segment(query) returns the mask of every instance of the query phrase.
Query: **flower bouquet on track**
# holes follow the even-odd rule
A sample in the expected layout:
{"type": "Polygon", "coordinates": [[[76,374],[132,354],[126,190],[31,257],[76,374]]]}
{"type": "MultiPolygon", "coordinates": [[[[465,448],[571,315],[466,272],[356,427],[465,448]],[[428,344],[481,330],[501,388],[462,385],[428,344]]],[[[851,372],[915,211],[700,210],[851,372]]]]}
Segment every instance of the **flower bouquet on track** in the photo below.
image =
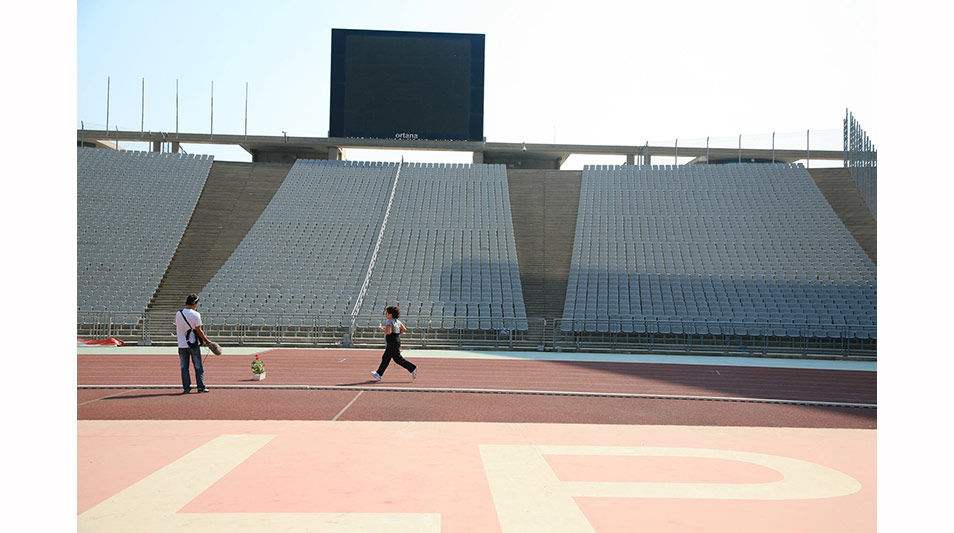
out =
{"type": "Polygon", "coordinates": [[[257,353],[251,364],[251,369],[253,373],[253,380],[257,380],[256,381],[265,379],[266,373],[264,363],[260,358],[257,353]]]}

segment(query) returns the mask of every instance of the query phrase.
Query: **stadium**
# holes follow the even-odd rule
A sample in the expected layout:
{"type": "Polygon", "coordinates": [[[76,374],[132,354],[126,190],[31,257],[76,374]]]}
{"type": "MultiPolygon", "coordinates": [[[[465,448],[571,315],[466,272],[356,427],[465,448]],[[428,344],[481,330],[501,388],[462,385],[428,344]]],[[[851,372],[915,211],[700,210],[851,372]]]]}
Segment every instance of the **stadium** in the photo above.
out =
{"type": "Polygon", "coordinates": [[[149,530],[454,531],[760,531],[771,530],[874,531],[876,514],[875,449],[877,421],[877,149],[850,109],[843,112],[841,149],[766,147],[650,144],[628,145],[498,142],[484,137],[484,34],[332,29],[329,128],[327,137],[120,129],[79,127],[76,131],[78,522],[80,531],[122,530],[146,523],[149,530]],[[189,293],[197,293],[204,334],[224,347],[222,357],[202,352],[210,395],[180,394],[175,317],[189,293]],[[400,307],[401,346],[422,371],[411,378],[393,365],[382,381],[367,378],[381,357],[383,311],[400,307]],[[470,162],[381,161],[351,158],[362,150],[466,154],[470,162]],[[198,145],[242,150],[251,161],[226,160],[191,150],[198,145]],[[617,157],[619,164],[586,164],[581,170],[564,168],[571,156],[617,157]],[[253,356],[269,369],[253,378],[247,366],[253,356]],[[397,465],[378,462],[391,453],[397,465]]]}
{"type": "MultiPolygon", "coordinates": [[[[189,154],[82,149],[79,158],[80,203],[78,336],[110,336],[147,345],[175,340],[165,317],[174,311],[187,287],[201,287],[214,320],[208,331],[228,342],[363,346],[384,305],[401,305],[415,331],[406,341],[421,346],[486,346],[529,349],[656,349],[875,356],[876,352],[876,186],[876,166],[810,169],[780,161],[801,157],[849,159],[849,150],[835,154],[774,154],[778,163],[601,166],[561,172],[559,162],[577,151],[619,152],[630,159],[669,155],[675,148],[510,145],[474,142],[474,159],[500,161],[468,165],[376,164],[326,159],[350,147],[461,149],[460,143],[394,140],[223,138],[219,142],[238,143],[255,157],[256,163],[218,162],[189,154]],[[142,232],[166,232],[162,257],[127,248],[151,241],[147,233],[117,235],[99,231],[109,220],[84,220],[86,214],[130,219],[138,212],[152,212],[156,221],[139,217],[142,232]],[[119,176],[131,180],[107,213],[94,205],[119,176]],[[186,203],[176,218],[158,210],[176,190],[186,203]],[[163,188],[150,193],[155,205],[139,204],[145,183],[163,188]],[[354,202],[345,216],[334,208],[345,198],[354,202]],[[109,254],[141,262],[125,265],[109,254]],[[143,275],[144,264],[153,268],[151,278],[143,275]],[[200,257],[201,271],[188,261],[200,257]]],[[[108,142],[108,132],[82,132],[87,144],[108,142]]],[[[736,154],[743,161],[766,158],[763,149],[736,154]]],[[[877,152],[858,150],[852,157],[874,160],[877,152]]],[[[138,132],[119,133],[120,140],[142,140],[138,132]]],[[[184,143],[197,135],[179,134],[184,143]]]]}

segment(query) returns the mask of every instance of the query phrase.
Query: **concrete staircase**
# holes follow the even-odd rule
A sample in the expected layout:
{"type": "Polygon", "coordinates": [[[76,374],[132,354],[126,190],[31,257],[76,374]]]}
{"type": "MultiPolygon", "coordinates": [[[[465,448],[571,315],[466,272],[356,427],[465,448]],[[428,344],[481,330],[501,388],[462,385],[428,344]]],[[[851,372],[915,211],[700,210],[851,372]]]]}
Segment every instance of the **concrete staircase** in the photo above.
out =
{"type": "Polygon", "coordinates": [[[152,311],[173,313],[184,305],[185,298],[189,293],[201,291],[230,256],[257,220],[284,180],[292,164],[264,163],[214,162],[192,217],[175,253],[147,309],[152,311]]]}
{"type": "Polygon", "coordinates": [[[507,172],[516,248],[520,270],[521,283],[528,318],[562,318],[573,248],[583,171],[508,169],[507,172]]]}
{"type": "Polygon", "coordinates": [[[873,262],[877,265],[877,226],[847,168],[822,168],[820,169],[809,169],[810,174],[830,205],[865,252],[873,262]]]}

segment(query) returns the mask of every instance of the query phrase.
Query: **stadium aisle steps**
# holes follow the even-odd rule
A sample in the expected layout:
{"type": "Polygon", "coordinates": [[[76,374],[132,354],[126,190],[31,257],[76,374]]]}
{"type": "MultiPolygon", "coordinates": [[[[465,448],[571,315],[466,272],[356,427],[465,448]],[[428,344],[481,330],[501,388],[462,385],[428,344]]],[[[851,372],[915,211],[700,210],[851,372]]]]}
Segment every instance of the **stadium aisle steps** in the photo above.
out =
{"type": "Polygon", "coordinates": [[[809,169],[809,173],[835,212],[858,243],[873,262],[877,265],[877,227],[876,222],[864,202],[847,168],[823,168],[821,169],[809,169]]]}
{"type": "Polygon", "coordinates": [[[269,163],[214,162],[205,187],[177,250],[147,310],[152,311],[172,310],[180,308],[185,294],[201,291],[225,262],[260,216],[284,180],[292,164],[269,163]]]}
{"type": "Polygon", "coordinates": [[[507,169],[508,183],[511,199],[513,226],[521,280],[528,317],[560,317],[563,311],[574,241],[582,175],[582,171],[533,170],[529,169],[507,169]]]}

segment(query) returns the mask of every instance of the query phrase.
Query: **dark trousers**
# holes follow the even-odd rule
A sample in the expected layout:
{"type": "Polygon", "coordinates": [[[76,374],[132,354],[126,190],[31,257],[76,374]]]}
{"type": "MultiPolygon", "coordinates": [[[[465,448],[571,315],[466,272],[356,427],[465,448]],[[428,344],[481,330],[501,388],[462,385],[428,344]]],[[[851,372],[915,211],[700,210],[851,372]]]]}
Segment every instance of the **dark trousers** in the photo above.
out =
{"type": "Polygon", "coordinates": [[[382,358],[381,363],[377,370],[378,375],[383,375],[391,360],[412,373],[416,369],[416,365],[405,359],[400,352],[400,342],[397,334],[386,335],[387,346],[382,358]]]}
{"type": "Polygon", "coordinates": [[[187,392],[191,390],[191,383],[189,367],[190,358],[195,369],[197,388],[201,390],[205,389],[204,376],[204,372],[201,354],[199,346],[194,348],[179,348],[178,351],[180,362],[180,366],[183,389],[187,392]]]}

